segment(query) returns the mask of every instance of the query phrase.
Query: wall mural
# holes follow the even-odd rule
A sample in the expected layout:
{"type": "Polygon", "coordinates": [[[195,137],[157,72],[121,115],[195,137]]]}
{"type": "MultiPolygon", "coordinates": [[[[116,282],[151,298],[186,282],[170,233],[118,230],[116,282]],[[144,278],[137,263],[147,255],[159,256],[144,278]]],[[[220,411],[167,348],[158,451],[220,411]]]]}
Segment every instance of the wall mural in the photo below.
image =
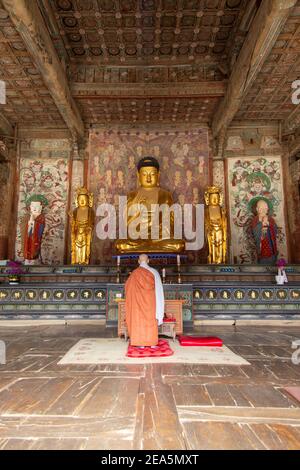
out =
{"type": "Polygon", "coordinates": [[[24,255],[23,251],[24,243],[24,232],[28,215],[26,207],[26,202],[32,195],[37,194],[43,195],[48,200],[48,205],[44,211],[46,218],[42,244],[41,256],[43,264],[63,264],[64,260],[64,250],[65,224],[67,219],[66,215],[68,199],[68,159],[22,159],[20,169],[20,181],[18,211],[17,229],[16,252],[17,259],[24,260],[24,255]]]}
{"type": "Polygon", "coordinates": [[[235,263],[246,264],[257,264],[257,251],[252,230],[252,226],[255,216],[253,212],[258,200],[262,199],[267,202],[270,210],[270,214],[276,222],[278,230],[277,241],[279,256],[287,259],[286,232],[284,213],[284,194],[283,190],[281,157],[266,157],[256,158],[253,157],[249,158],[228,158],[228,182],[230,214],[231,236],[231,261],[235,263]]]}
{"type": "Polygon", "coordinates": [[[0,210],[0,218],[1,222],[0,227],[0,237],[5,237],[8,235],[9,225],[9,221],[10,215],[6,209],[7,208],[10,194],[10,190],[9,185],[11,185],[11,175],[9,162],[4,160],[0,160],[0,186],[2,190],[2,198],[0,210]]]}
{"type": "MultiPolygon", "coordinates": [[[[203,203],[204,189],[209,183],[209,146],[207,129],[194,132],[113,132],[91,131],[90,136],[90,149],[89,178],[88,187],[95,194],[95,210],[98,204],[106,202],[118,205],[118,195],[127,195],[129,191],[137,188],[136,166],[139,160],[145,156],[151,155],[159,160],[161,168],[161,186],[173,192],[174,201],[181,203],[203,203]]],[[[95,238],[92,256],[92,261],[96,263],[107,264],[111,263],[111,255],[113,243],[109,241],[100,241],[95,238]]],[[[205,257],[204,253],[189,253],[190,263],[196,262],[205,257]]]]}

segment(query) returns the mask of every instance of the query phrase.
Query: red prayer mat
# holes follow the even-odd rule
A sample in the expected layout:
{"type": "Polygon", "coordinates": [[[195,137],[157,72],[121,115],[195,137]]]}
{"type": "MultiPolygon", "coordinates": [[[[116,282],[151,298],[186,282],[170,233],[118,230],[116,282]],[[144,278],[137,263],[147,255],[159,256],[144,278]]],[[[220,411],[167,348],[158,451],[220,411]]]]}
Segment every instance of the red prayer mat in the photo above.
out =
{"type": "Polygon", "coordinates": [[[140,357],[138,358],[151,357],[165,357],[170,356],[174,354],[174,351],[170,348],[169,343],[167,340],[159,340],[158,345],[154,348],[147,346],[145,348],[141,348],[134,346],[129,345],[128,350],[126,356],[130,358],[130,357],[135,358],[140,357]]]}
{"type": "Polygon", "coordinates": [[[203,346],[214,347],[221,347],[223,346],[223,342],[220,338],[216,337],[204,337],[184,336],[179,336],[178,339],[179,341],[181,346],[200,346],[205,347],[203,346]]]}

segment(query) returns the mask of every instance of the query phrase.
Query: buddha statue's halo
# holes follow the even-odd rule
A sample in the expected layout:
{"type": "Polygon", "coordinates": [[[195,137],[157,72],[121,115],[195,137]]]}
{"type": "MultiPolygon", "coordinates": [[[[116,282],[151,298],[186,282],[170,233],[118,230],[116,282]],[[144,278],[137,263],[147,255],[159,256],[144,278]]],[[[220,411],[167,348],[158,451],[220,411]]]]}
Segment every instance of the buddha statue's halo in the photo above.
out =
{"type": "Polygon", "coordinates": [[[46,197],[40,194],[35,194],[33,195],[32,195],[25,201],[26,207],[29,207],[32,201],[33,202],[40,202],[44,207],[49,205],[49,203],[46,197]]]}
{"type": "Polygon", "coordinates": [[[268,198],[261,196],[257,196],[249,201],[248,206],[248,210],[254,214],[255,216],[257,213],[257,206],[258,202],[263,201],[268,204],[269,210],[269,215],[273,215],[274,211],[274,207],[272,202],[268,198]]]}
{"type": "Polygon", "coordinates": [[[154,157],[148,156],[149,157],[145,157],[139,161],[137,167],[138,171],[142,170],[141,169],[141,168],[148,167],[153,167],[157,169],[159,172],[160,167],[159,162],[154,157]]]}

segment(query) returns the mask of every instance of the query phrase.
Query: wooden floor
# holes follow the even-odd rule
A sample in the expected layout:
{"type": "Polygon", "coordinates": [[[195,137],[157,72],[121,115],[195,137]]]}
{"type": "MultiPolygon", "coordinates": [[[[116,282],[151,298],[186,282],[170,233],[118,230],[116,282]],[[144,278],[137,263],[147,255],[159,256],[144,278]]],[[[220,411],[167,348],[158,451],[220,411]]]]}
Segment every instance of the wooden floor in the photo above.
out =
{"type": "Polygon", "coordinates": [[[0,339],[6,341],[8,346],[7,364],[0,367],[0,449],[156,449],[300,449],[300,403],[283,391],[285,387],[300,386],[300,367],[291,363],[292,341],[300,338],[300,327],[263,327],[245,326],[237,328],[220,326],[194,329],[195,333],[220,335],[227,346],[250,362],[251,366],[217,366],[165,365],[90,365],[57,366],[57,362],[80,338],[114,336],[115,330],[93,325],[59,326],[43,326],[16,328],[0,326],[0,339]]]}

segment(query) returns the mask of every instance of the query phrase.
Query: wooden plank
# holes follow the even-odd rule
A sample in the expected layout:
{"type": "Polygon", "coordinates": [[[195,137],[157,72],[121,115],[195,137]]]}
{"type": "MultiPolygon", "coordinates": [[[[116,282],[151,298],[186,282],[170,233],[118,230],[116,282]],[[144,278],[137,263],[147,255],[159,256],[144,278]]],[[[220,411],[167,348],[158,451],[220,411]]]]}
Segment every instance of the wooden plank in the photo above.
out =
{"type": "MultiPolygon", "coordinates": [[[[246,366],[242,366],[241,368],[245,374],[249,379],[253,379],[255,381],[260,380],[264,380],[273,383],[275,379],[275,376],[267,366],[266,362],[254,361],[252,359],[251,363],[251,367],[246,366]]],[[[268,365],[272,366],[273,362],[270,362],[269,361],[268,365]]]]}
{"type": "Polygon", "coordinates": [[[224,81],[203,81],[192,84],[188,82],[174,83],[138,83],[126,83],[126,87],[117,84],[97,83],[90,82],[86,83],[76,82],[72,81],[70,85],[73,96],[78,99],[89,99],[95,97],[99,99],[107,97],[128,98],[145,98],[149,97],[162,98],[171,98],[176,96],[176,98],[199,97],[223,97],[226,90],[226,85],[224,81]]]}
{"type": "Polygon", "coordinates": [[[43,438],[37,440],[33,442],[31,449],[32,450],[82,450],[86,448],[87,439],[77,438],[79,439],[73,438],[75,439],[67,438],[52,438],[54,439],[47,438],[43,438]]]}
{"type": "Polygon", "coordinates": [[[290,359],[291,355],[290,351],[278,346],[260,345],[258,345],[257,349],[257,353],[264,358],[271,358],[286,359],[290,359]]]}
{"type": "Polygon", "coordinates": [[[300,425],[300,408],[265,408],[243,407],[212,407],[188,406],[178,408],[179,417],[181,422],[188,421],[213,421],[239,423],[268,423],[296,425],[300,425]]]}
{"type": "Polygon", "coordinates": [[[14,438],[23,439],[52,438],[57,439],[57,437],[64,438],[79,439],[92,438],[102,440],[105,446],[105,441],[113,441],[122,440],[128,442],[133,440],[134,429],[135,421],[134,417],[92,418],[79,419],[76,417],[59,417],[42,415],[44,416],[27,416],[26,419],[16,419],[9,421],[3,417],[0,417],[0,439],[9,439],[14,438]]]}
{"type": "Polygon", "coordinates": [[[6,439],[1,441],[0,442],[0,450],[10,451],[13,450],[31,450],[35,443],[35,441],[30,439],[6,439]]]}
{"type": "Polygon", "coordinates": [[[269,369],[276,379],[280,379],[299,380],[300,378],[300,370],[299,366],[294,365],[290,362],[292,361],[286,362],[281,361],[271,362],[273,363],[266,365],[266,368],[269,369]]]}
{"type": "Polygon", "coordinates": [[[69,415],[78,416],[79,414],[77,410],[82,406],[83,402],[90,398],[94,390],[98,385],[101,380],[100,378],[91,376],[89,377],[79,378],[68,388],[65,391],[54,403],[47,408],[46,414],[57,415],[69,415]]]}
{"type": "Polygon", "coordinates": [[[0,413],[6,413],[13,410],[21,403],[31,400],[31,397],[34,390],[39,387],[45,382],[45,378],[35,378],[31,379],[21,379],[12,384],[11,386],[1,391],[0,396],[0,413]]]}
{"type": "Polygon", "coordinates": [[[34,371],[32,372],[40,373],[49,369],[50,368],[55,369],[57,365],[58,360],[59,360],[56,354],[51,354],[33,355],[29,354],[24,357],[26,357],[34,359],[34,362],[28,367],[26,369],[27,372],[34,371]]]}
{"type": "Polygon", "coordinates": [[[242,344],[244,345],[230,345],[230,349],[235,353],[238,355],[239,355],[246,359],[255,357],[259,356],[259,354],[256,347],[252,345],[248,345],[242,344]]]}
{"type": "Polygon", "coordinates": [[[206,389],[213,406],[234,406],[235,402],[226,385],[222,385],[213,383],[211,384],[206,384],[206,389]]]}
{"type": "MultiPolygon", "coordinates": [[[[12,407],[12,412],[16,412],[22,414],[33,414],[37,415],[46,413],[49,407],[58,400],[63,393],[69,388],[74,381],[74,377],[67,377],[63,378],[55,378],[47,379],[36,389],[32,393],[30,399],[25,401],[21,401],[18,405],[12,407]]],[[[10,412],[7,409],[6,413],[10,412]]]]}
{"type": "MultiPolygon", "coordinates": [[[[241,366],[228,366],[216,365],[214,366],[218,374],[223,377],[243,378],[247,377],[245,372],[244,371],[241,366]]],[[[247,370],[247,368],[251,368],[251,366],[244,366],[245,370],[247,370]]]]}
{"type": "Polygon", "coordinates": [[[34,365],[38,363],[39,358],[35,356],[22,356],[14,360],[11,361],[2,368],[7,372],[17,372],[20,374],[24,372],[29,369],[33,370],[34,366],[34,365]]]}
{"type": "Polygon", "coordinates": [[[248,399],[245,396],[242,392],[241,387],[234,385],[227,384],[227,389],[230,394],[231,395],[234,402],[235,406],[240,407],[246,407],[251,406],[248,399]]]}
{"type": "Polygon", "coordinates": [[[279,450],[299,450],[300,442],[300,438],[299,427],[295,428],[294,426],[279,425],[267,424],[269,425],[259,424],[251,424],[250,426],[253,431],[256,435],[264,444],[270,450],[274,449],[279,450]]]}
{"type": "MultiPolygon", "coordinates": [[[[185,449],[185,445],[174,399],[171,388],[162,382],[160,365],[157,367],[147,366],[146,375],[141,381],[140,394],[144,396],[144,406],[138,409],[143,410],[141,441],[142,448],[146,450],[151,449],[159,449],[163,450],[178,449],[178,450],[185,449]]],[[[137,419],[142,419],[138,415],[137,419]]]]}
{"type": "Polygon", "coordinates": [[[254,436],[250,437],[249,433],[245,434],[243,431],[243,427],[237,424],[212,422],[207,422],[203,423],[197,422],[185,422],[183,425],[184,432],[187,444],[189,450],[205,449],[206,450],[252,450],[257,449],[257,440],[254,436]]]}
{"type": "Polygon", "coordinates": [[[46,378],[30,379],[26,380],[22,379],[4,391],[0,395],[0,412],[7,414],[43,414],[59,397],[72,383],[75,380],[71,377],[66,378],[54,378],[50,379],[46,378]]]}
{"type": "Polygon", "coordinates": [[[214,406],[211,400],[208,392],[205,386],[201,385],[179,385],[173,384],[172,389],[176,405],[177,406],[214,406]]]}
{"type": "Polygon", "coordinates": [[[84,450],[116,450],[131,450],[135,449],[133,445],[133,429],[130,429],[130,432],[119,434],[112,432],[106,434],[102,434],[97,438],[87,438],[85,445],[84,450]]]}
{"type": "Polygon", "coordinates": [[[135,378],[127,378],[102,378],[100,383],[89,395],[82,405],[77,408],[77,412],[83,417],[85,416],[104,417],[125,417],[134,416],[135,414],[137,399],[139,388],[139,379],[135,378]]]}
{"type": "Polygon", "coordinates": [[[275,408],[289,408],[294,406],[293,402],[287,397],[283,395],[280,391],[275,388],[271,386],[242,385],[237,387],[242,394],[249,400],[250,406],[256,407],[275,408]]]}
{"type": "Polygon", "coordinates": [[[178,377],[182,376],[187,377],[215,377],[219,376],[214,366],[206,364],[197,365],[195,364],[161,364],[161,371],[162,377],[168,379],[172,377],[178,377]]]}
{"type": "Polygon", "coordinates": [[[5,389],[13,385],[18,379],[15,377],[6,377],[0,376],[0,392],[1,392],[5,389]]]}

